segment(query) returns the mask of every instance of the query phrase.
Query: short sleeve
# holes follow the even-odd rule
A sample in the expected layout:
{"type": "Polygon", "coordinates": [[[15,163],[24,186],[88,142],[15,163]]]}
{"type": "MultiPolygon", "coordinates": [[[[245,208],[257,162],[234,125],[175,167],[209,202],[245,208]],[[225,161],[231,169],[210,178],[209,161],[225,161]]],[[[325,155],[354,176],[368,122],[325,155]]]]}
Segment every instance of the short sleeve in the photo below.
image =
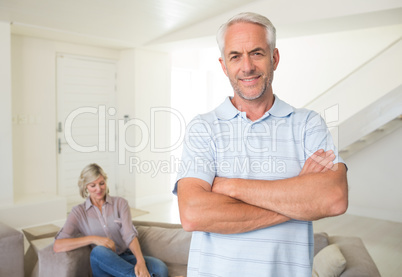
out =
{"type": "Polygon", "coordinates": [[[333,150],[336,156],[333,164],[340,163],[344,163],[343,159],[339,155],[338,150],[335,145],[331,134],[324,119],[317,113],[313,111],[311,111],[308,116],[305,125],[303,145],[305,156],[305,161],[315,152],[320,149],[324,149],[326,151],[333,150]]]}
{"type": "Polygon", "coordinates": [[[182,159],[181,160],[175,186],[173,193],[177,195],[177,183],[180,179],[188,177],[197,178],[203,180],[212,185],[214,179],[216,175],[216,162],[215,145],[213,139],[211,128],[207,120],[202,119],[202,117],[198,116],[191,121],[186,130],[185,139],[183,145],[182,159]]]}
{"type": "Polygon", "coordinates": [[[81,236],[78,226],[79,226],[79,220],[78,216],[79,214],[77,211],[78,207],[73,207],[72,211],[70,212],[64,225],[57,234],[56,233],[55,239],[76,238],[81,236]]]}
{"type": "Polygon", "coordinates": [[[116,220],[120,222],[121,224],[120,233],[123,240],[127,247],[129,247],[129,246],[132,241],[138,234],[137,230],[136,229],[132,223],[131,212],[127,200],[124,199],[119,197],[118,200],[117,211],[118,209],[117,218],[116,220]]]}

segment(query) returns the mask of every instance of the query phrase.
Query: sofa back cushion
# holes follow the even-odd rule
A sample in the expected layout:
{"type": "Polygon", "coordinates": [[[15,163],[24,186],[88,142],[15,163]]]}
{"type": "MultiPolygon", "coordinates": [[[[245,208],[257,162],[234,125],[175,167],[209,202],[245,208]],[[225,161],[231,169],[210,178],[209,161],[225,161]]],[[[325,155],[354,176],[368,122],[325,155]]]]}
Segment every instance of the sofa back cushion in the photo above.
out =
{"type": "Polygon", "coordinates": [[[323,232],[319,233],[314,233],[314,256],[316,256],[318,252],[324,248],[329,245],[329,237],[327,233],[323,232]]]}
{"type": "Polygon", "coordinates": [[[152,256],[160,259],[165,262],[186,265],[188,260],[189,249],[191,238],[191,234],[181,229],[169,229],[152,226],[136,226],[139,234],[138,238],[144,255],[152,256]]]}
{"type": "Polygon", "coordinates": [[[167,265],[169,272],[169,276],[186,276],[187,270],[187,264],[191,239],[191,233],[183,230],[180,224],[157,223],[133,221],[134,226],[137,228],[139,241],[142,249],[143,255],[156,257],[163,261],[167,265]]]}

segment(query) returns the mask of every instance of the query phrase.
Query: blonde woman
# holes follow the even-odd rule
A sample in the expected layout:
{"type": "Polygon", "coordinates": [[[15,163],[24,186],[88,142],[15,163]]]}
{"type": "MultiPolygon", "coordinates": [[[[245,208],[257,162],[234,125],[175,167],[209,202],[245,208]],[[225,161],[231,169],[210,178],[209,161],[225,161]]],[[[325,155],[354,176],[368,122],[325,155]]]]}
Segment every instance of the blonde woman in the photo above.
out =
{"type": "Polygon", "coordinates": [[[107,184],[107,175],[99,165],[95,164],[90,164],[83,169],[80,176],[78,184],[81,196],[86,199],[85,202],[74,207],[68,217],[64,226],[56,236],[54,246],[54,251],[59,252],[70,251],[85,246],[91,245],[93,248],[91,252],[90,259],[92,272],[94,277],[112,276],[163,277],[168,276],[168,271],[166,266],[161,260],[151,257],[143,256],[137,236],[137,232],[131,221],[131,215],[129,206],[126,200],[120,197],[113,197],[109,195],[107,184]]]}

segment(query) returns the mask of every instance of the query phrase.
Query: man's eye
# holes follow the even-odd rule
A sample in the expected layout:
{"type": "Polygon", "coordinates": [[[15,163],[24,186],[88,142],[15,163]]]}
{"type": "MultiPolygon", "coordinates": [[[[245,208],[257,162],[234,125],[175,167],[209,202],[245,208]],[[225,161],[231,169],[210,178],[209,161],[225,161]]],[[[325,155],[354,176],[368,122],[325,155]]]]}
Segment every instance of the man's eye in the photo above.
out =
{"type": "Polygon", "coordinates": [[[233,56],[229,59],[231,60],[235,60],[239,58],[239,56],[237,55],[233,56]]]}

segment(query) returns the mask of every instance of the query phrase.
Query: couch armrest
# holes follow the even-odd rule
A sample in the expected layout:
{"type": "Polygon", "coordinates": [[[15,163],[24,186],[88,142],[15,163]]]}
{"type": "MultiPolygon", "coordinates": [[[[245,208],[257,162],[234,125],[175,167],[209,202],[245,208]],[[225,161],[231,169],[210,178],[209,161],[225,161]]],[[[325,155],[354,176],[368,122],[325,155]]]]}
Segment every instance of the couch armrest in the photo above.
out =
{"type": "Polygon", "coordinates": [[[91,248],[88,246],[84,247],[74,250],[66,252],[56,253],[53,250],[53,243],[38,251],[38,276],[46,276],[69,277],[73,276],[78,277],[85,277],[92,276],[91,272],[90,261],[90,256],[91,248]]]}
{"type": "Polygon", "coordinates": [[[363,243],[361,239],[357,237],[329,236],[329,244],[337,244],[346,260],[346,267],[345,271],[341,275],[341,277],[357,277],[355,276],[364,277],[379,277],[381,276],[373,260],[369,254],[363,243]]]}
{"type": "Polygon", "coordinates": [[[4,224],[0,222],[0,276],[7,276],[24,277],[24,241],[23,234],[15,229],[4,224]]]}

